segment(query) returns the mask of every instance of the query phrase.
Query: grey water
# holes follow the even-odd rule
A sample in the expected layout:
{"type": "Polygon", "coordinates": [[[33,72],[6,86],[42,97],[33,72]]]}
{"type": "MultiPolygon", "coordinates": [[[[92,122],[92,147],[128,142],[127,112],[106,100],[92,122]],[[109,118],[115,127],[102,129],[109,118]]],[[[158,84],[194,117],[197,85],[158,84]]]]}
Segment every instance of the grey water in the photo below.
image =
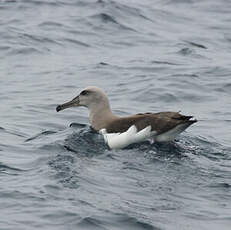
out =
{"type": "Polygon", "coordinates": [[[0,7],[0,226],[1,230],[65,229],[112,230],[158,229],[169,230],[176,229],[227,230],[231,229],[231,15],[231,1],[225,0],[114,0],[0,0],[0,7]],[[187,115],[194,115],[199,121],[182,134],[173,143],[163,144],[150,144],[146,142],[130,146],[122,150],[109,150],[103,141],[101,136],[91,130],[88,119],[88,111],[84,108],[72,108],[56,114],[55,107],[73,98],[85,87],[90,85],[95,85],[104,89],[109,97],[113,111],[120,116],[143,112],[179,111],[187,115]]]}

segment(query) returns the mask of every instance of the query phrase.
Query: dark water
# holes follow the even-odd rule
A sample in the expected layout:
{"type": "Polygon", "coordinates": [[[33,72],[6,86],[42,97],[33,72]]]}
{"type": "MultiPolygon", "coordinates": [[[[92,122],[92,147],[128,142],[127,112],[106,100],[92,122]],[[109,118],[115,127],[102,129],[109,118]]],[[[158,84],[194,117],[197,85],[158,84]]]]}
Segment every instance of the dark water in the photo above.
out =
{"type": "Polygon", "coordinates": [[[206,230],[216,229],[229,230],[231,225],[231,55],[231,1],[225,0],[160,0],[123,0],[113,1],[101,0],[67,1],[23,0],[0,0],[0,96],[1,100],[0,145],[0,230],[67,229],[109,230],[162,229],[199,229],[206,230]],[[138,144],[125,150],[111,151],[104,144],[101,136],[93,132],[89,127],[87,110],[83,108],[66,110],[61,113],[54,112],[56,105],[66,101],[77,95],[81,89],[89,85],[96,85],[105,89],[110,99],[114,112],[120,115],[126,115],[139,112],[155,112],[168,110],[179,111],[188,115],[194,115],[200,121],[182,134],[175,143],[160,145],[138,144]]]}

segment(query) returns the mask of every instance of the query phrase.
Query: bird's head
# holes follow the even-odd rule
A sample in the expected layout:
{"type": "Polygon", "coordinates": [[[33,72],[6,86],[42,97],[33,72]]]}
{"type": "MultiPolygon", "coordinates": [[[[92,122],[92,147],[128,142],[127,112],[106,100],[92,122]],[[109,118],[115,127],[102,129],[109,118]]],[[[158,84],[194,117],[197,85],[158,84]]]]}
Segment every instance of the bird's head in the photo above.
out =
{"type": "Polygon", "coordinates": [[[97,87],[93,86],[90,86],[81,91],[81,93],[70,101],[63,104],[59,105],[56,107],[56,111],[58,112],[67,108],[73,107],[77,107],[82,106],[86,107],[90,110],[100,106],[102,103],[107,104],[109,104],[107,97],[103,90],[97,87]]]}

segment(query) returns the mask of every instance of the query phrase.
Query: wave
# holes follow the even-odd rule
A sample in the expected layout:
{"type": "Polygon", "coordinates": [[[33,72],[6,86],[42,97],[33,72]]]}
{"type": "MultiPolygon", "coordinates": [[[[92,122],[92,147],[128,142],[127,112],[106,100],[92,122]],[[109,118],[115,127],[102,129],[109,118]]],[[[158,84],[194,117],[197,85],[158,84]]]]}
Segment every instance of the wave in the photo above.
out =
{"type": "Polygon", "coordinates": [[[161,228],[152,225],[148,223],[143,222],[134,217],[130,217],[126,214],[125,213],[123,214],[112,214],[110,215],[108,214],[104,216],[99,216],[85,217],[76,225],[80,228],[83,229],[108,230],[112,227],[116,229],[124,229],[145,230],[160,230],[161,228]]]}

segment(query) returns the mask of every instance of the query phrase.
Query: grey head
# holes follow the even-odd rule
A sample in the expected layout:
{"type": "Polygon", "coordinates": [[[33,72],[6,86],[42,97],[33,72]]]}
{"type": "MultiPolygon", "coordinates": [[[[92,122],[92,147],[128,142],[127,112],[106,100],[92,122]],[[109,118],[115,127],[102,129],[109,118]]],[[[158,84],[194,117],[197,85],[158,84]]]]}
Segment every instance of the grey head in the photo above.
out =
{"type": "Polygon", "coordinates": [[[81,93],[70,101],[63,104],[59,105],[56,107],[56,111],[58,112],[67,108],[83,106],[88,108],[89,112],[89,116],[90,122],[93,128],[97,130],[101,129],[101,128],[105,127],[106,123],[110,121],[114,118],[116,117],[116,116],[112,114],[110,107],[109,101],[106,95],[103,90],[95,86],[90,86],[81,91],[81,93]]]}
{"type": "Polygon", "coordinates": [[[95,107],[101,106],[103,106],[101,105],[108,106],[109,102],[106,95],[103,90],[95,86],[90,86],[81,91],[81,93],[70,101],[67,102],[56,107],[56,111],[58,112],[67,108],[73,107],[77,107],[82,106],[86,107],[90,110],[95,109],[95,107]]]}

